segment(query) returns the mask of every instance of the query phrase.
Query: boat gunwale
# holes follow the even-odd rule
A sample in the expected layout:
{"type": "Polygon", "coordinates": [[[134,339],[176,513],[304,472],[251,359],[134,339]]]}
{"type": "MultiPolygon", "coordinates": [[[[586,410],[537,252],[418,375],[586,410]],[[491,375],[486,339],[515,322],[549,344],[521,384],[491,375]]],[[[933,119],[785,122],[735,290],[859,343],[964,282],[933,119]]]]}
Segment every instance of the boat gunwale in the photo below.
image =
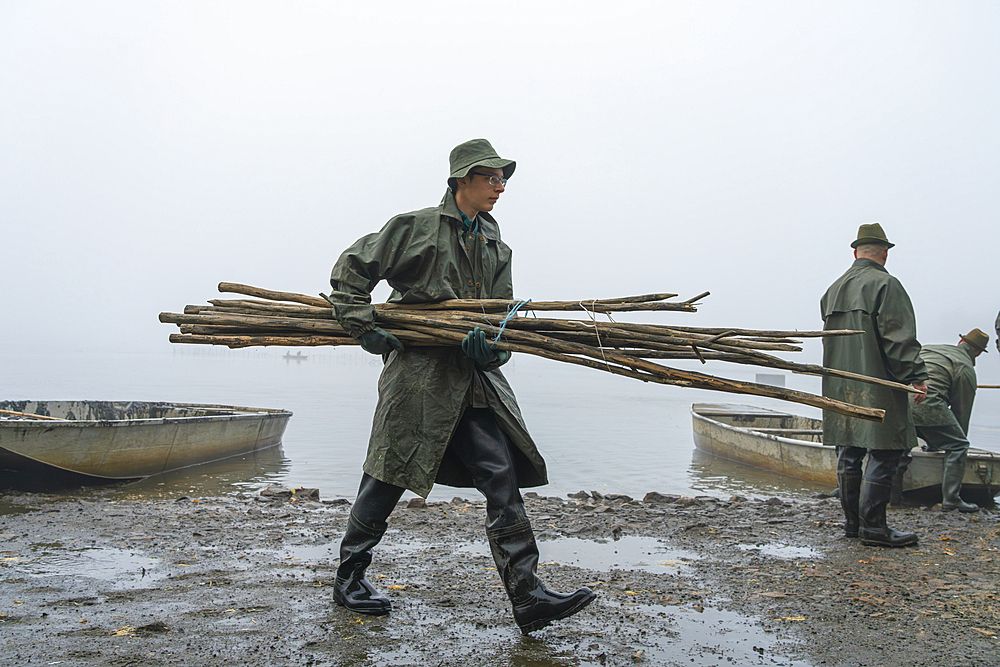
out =
{"type": "MultiPolygon", "coordinates": [[[[829,447],[828,446],[811,441],[787,437],[759,431],[747,426],[736,427],[698,413],[692,405],[691,414],[700,419],[722,427],[727,430],[740,432],[753,431],[753,433],[767,439],[783,442],[796,445],[805,445],[815,448],[829,447]]],[[[796,417],[793,414],[774,411],[772,415],[760,415],[763,417],[796,417]]]]}
{"type": "MultiPolygon", "coordinates": [[[[0,418],[0,428],[31,428],[114,427],[164,425],[173,424],[202,423],[217,421],[231,421],[251,419],[269,420],[281,418],[289,418],[294,414],[289,410],[270,408],[258,408],[212,404],[183,403],[147,401],[127,401],[131,404],[144,403],[150,405],[199,410],[229,411],[229,414],[196,415],[149,418],[106,419],[100,420],[38,419],[26,418],[12,419],[0,418]]],[[[37,403],[85,403],[89,401],[31,401],[37,403]]],[[[99,401],[103,403],[114,403],[119,401],[99,401]]],[[[44,418],[48,415],[38,415],[44,418]]]]}
{"type": "MultiPolygon", "coordinates": [[[[733,426],[701,414],[692,406],[691,411],[692,415],[699,419],[721,427],[727,430],[741,432],[752,431],[755,436],[799,446],[806,446],[814,448],[836,447],[831,445],[777,435],[756,430],[749,426],[733,426]]],[[[946,453],[942,451],[925,451],[915,446],[907,454],[912,457],[941,458],[946,453]]],[[[971,447],[967,450],[970,456],[974,455],[981,458],[1000,458],[1000,452],[971,447]]],[[[775,411],[770,411],[774,414],[766,415],[760,417],[797,417],[793,414],[775,411]]],[[[765,407],[760,410],[767,410],[765,407]]]]}

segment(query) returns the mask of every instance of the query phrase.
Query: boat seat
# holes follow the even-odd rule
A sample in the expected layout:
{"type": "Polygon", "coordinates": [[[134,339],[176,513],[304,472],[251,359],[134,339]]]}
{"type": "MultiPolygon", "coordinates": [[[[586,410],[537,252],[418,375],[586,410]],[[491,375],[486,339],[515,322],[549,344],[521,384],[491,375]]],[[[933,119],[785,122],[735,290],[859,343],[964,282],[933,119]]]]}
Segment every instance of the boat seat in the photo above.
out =
{"type": "Polygon", "coordinates": [[[823,432],[822,429],[804,429],[782,428],[758,428],[750,426],[749,429],[755,431],[769,434],[780,435],[813,435],[822,436],[823,432]]]}

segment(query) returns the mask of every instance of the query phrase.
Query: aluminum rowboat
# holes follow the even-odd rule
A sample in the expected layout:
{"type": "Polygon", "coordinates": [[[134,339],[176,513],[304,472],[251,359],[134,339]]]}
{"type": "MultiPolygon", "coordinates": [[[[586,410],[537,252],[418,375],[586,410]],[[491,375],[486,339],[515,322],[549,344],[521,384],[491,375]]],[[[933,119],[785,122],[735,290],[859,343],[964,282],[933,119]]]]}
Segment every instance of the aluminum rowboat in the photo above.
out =
{"type": "MultiPolygon", "coordinates": [[[[808,481],[837,486],[835,448],[822,445],[822,420],[748,405],[697,403],[692,406],[693,431],[695,444],[698,449],[716,456],[808,481]]],[[[1000,453],[970,447],[961,495],[967,500],[989,505],[1000,490],[1000,453]]],[[[912,460],[903,478],[902,489],[905,497],[915,500],[940,500],[940,489],[943,452],[927,452],[915,447],[910,453],[912,460]]]]}
{"type": "Polygon", "coordinates": [[[37,474],[68,472],[106,482],[140,478],[181,468],[250,453],[279,444],[291,413],[285,410],[185,403],[74,401],[0,401],[0,469],[6,475],[26,473],[37,474]]]}

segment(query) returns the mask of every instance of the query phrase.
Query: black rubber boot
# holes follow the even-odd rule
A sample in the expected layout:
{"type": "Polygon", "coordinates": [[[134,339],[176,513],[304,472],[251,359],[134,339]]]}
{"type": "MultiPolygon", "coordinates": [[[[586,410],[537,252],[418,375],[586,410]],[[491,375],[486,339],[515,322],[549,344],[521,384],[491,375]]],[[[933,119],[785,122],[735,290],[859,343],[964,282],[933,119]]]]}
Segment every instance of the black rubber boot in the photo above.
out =
{"type": "Polygon", "coordinates": [[[862,479],[862,463],[867,450],[856,447],[838,447],[838,466],[837,470],[838,490],[845,519],[844,527],[845,531],[845,536],[851,538],[858,537],[859,531],[859,504],[862,479]]]}
{"type": "Polygon", "coordinates": [[[356,613],[372,615],[385,615],[391,612],[391,602],[379,593],[365,577],[365,572],[372,559],[371,550],[379,543],[387,528],[386,520],[405,489],[381,482],[364,473],[356,502],[351,511],[346,532],[340,546],[340,562],[336,576],[333,596],[336,603],[356,613]]]}
{"type": "Polygon", "coordinates": [[[942,477],[942,511],[952,511],[957,510],[963,513],[974,513],[979,511],[979,507],[975,504],[967,503],[960,498],[960,492],[965,471],[965,466],[967,455],[967,450],[947,452],[943,462],[942,477]]]}
{"type": "Polygon", "coordinates": [[[895,531],[887,526],[886,510],[891,492],[892,480],[897,464],[902,452],[898,450],[869,450],[869,462],[862,481],[859,508],[860,527],[859,534],[861,543],[868,546],[901,547],[917,544],[918,539],[915,533],[895,531]]]}
{"type": "Polygon", "coordinates": [[[901,507],[903,504],[903,497],[902,493],[903,481],[907,469],[913,458],[907,454],[902,457],[893,476],[889,502],[889,507],[901,507]]]}
{"type": "Polygon", "coordinates": [[[579,611],[595,599],[596,594],[584,587],[569,595],[550,591],[537,576],[538,550],[519,490],[509,441],[490,409],[467,408],[460,421],[449,446],[472,476],[474,484],[487,499],[486,533],[499,574],[513,606],[514,619],[525,635],[556,620],[567,617],[579,611]]]}
{"type": "Polygon", "coordinates": [[[538,552],[532,529],[526,520],[507,527],[488,529],[487,535],[497,568],[513,607],[513,617],[524,635],[542,628],[559,619],[565,618],[580,611],[596,598],[596,594],[585,586],[568,595],[549,590],[536,574],[538,552]]]}

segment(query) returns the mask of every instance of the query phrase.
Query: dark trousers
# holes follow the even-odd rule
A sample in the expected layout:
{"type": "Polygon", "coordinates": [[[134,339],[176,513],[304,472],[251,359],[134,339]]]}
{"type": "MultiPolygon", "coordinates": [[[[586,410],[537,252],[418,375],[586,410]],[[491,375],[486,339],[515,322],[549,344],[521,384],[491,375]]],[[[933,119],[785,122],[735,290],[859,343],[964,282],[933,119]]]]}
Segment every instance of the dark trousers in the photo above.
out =
{"type": "MultiPolygon", "coordinates": [[[[455,456],[469,472],[476,488],[487,498],[487,529],[511,525],[526,520],[522,497],[519,491],[511,446],[490,409],[469,407],[464,411],[448,448],[449,454],[455,456]]],[[[356,501],[351,512],[353,521],[374,532],[383,533],[389,516],[404,492],[405,488],[382,482],[364,472],[356,501]]]]}
{"type": "Polygon", "coordinates": [[[945,452],[948,458],[956,458],[969,450],[970,444],[965,434],[957,424],[934,426],[916,426],[917,435],[927,443],[925,451],[940,451],[945,452]]]}
{"type": "Polygon", "coordinates": [[[904,450],[885,450],[869,449],[861,447],[838,447],[838,473],[879,480],[891,479],[905,452],[904,450]],[[866,453],[869,459],[868,466],[863,465],[866,453]]]}

